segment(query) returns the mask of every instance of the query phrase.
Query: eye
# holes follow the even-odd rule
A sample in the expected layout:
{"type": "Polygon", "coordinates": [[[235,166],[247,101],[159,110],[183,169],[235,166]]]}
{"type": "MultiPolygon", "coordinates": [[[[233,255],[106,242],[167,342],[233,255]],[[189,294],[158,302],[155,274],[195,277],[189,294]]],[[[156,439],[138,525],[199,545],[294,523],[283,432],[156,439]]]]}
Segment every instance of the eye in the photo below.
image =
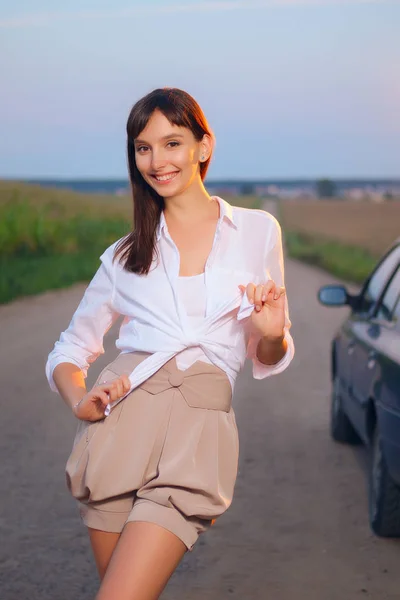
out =
{"type": "Polygon", "coordinates": [[[168,146],[175,147],[179,146],[180,144],[181,143],[174,141],[172,141],[168,143],[168,146]]]}
{"type": "Polygon", "coordinates": [[[149,147],[141,145],[143,146],[140,146],[136,147],[136,152],[141,153],[142,153],[142,150],[148,150],[148,148],[149,147]]]}

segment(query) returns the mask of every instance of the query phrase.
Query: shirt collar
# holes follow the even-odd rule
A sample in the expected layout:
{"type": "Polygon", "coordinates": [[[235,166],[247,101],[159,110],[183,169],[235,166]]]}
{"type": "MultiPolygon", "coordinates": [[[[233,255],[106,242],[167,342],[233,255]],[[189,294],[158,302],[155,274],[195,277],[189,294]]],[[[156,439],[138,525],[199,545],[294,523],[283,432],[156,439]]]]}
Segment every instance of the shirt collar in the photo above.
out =
{"type": "Polygon", "coordinates": [[[156,233],[156,238],[158,242],[160,239],[162,230],[163,230],[166,225],[166,223],[164,213],[165,212],[161,211],[160,216],[159,222],[157,226],[156,233]]]}
{"type": "Polygon", "coordinates": [[[220,216],[221,220],[225,219],[237,230],[237,224],[234,213],[233,208],[228,202],[221,198],[217,196],[213,196],[218,202],[220,206],[220,216]]]}
{"type": "MultiPolygon", "coordinates": [[[[226,220],[237,230],[237,225],[234,214],[232,205],[231,205],[226,201],[218,196],[211,196],[218,201],[220,208],[220,221],[226,220]]],[[[156,230],[156,238],[158,242],[160,238],[162,230],[166,227],[166,223],[165,218],[163,210],[160,215],[159,223],[156,230]]]]}

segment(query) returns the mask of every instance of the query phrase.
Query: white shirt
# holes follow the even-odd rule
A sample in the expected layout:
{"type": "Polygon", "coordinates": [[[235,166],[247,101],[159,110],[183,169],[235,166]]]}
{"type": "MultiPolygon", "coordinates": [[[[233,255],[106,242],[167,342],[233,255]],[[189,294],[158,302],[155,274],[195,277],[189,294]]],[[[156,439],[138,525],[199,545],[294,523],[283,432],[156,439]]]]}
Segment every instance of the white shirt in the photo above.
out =
{"type": "MultiPolygon", "coordinates": [[[[189,325],[192,329],[196,329],[201,326],[205,317],[206,297],[205,274],[201,274],[192,276],[178,276],[178,293],[186,313],[189,325]]],[[[186,349],[176,355],[177,366],[180,370],[184,370],[190,367],[197,359],[207,363],[212,363],[199,346],[195,346],[186,349]]],[[[231,381],[232,388],[234,384],[234,380],[231,381]]]]}
{"type": "MultiPolygon", "coordinates": [[[[289,331],[291,326],[287,298],[285,294],[285,336],[288,346],[284,357],[275,365],[265,365],[256,358],[256,350],[260,335],[252,328],[250,316],[254,307],[237,285],[264,283],[271,279],[279,286],[284,285],[284,269],[280,226],[276,218],[266,211],[232,206],[221,198],[213,196],[221,208],[212,248],[205,266],[204,278],[206,292],[205,317],[197,326],[191,325],[178,292],[180,254],[169,233],[163,211],[156,232],[156,239],[160,260],[154,259],[149,274],[141,275],[126,271],[118,260],[112,262],[113,252],[118,240],[108,247],[100,257],[101,265],[88,285],[67,329],[63,332],[50,353],[46,365],[46,374],[51,390],[58,392],[52,376],[55,366],[63,362],[73,363],[81,369],[86,378],[89,366],[104,352],[103,337],[119,315],[125,315],[115,345],[122,352],[142,351],[152,353],[136,367],[129,376],[132,388],[111,406],[116,404],[182,350],[198,346],[213,364],[225,371],[231,382],[234,382],[247,357],[253,361],[253,378],[260,379],[279,373],[288,367],[294,355],[294,343],[289,331]]],[[[110,404],[105,414],[109,414],[110,404]]]]}

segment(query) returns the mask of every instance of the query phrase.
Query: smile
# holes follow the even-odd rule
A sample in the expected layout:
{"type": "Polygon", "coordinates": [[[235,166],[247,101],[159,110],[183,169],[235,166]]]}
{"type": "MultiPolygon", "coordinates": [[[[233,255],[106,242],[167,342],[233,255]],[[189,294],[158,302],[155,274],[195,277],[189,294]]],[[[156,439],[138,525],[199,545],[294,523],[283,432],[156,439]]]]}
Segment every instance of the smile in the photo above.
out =
{"type": "Polygon", "coordinates": [[[172,180],[177,176],[179,172],[173,172],[175,173],[171,173],[159,176],[153,175],[152,176],[156,181],[160,183],[164,183],[168,182],[172,180]]]}

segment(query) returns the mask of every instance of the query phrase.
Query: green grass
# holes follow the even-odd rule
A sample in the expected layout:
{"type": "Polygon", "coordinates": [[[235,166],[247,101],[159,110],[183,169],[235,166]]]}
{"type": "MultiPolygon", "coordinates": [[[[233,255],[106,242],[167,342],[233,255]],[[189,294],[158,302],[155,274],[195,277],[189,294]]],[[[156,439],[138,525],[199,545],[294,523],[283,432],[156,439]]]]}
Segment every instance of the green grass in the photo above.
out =
{"type": "Polygon", "coordinates": [[[112,217],[105,217],[100,214],[96,215],[77,214],[66,217],[61,214],[54,215],[53,206],[37,206],[23,199],[16,202],[8,202],[0,206],[0,254],[1,258],[10,257],[22,257],[29,258],[33,256],[39,257],[57,254],[73,254],[79,252],[88,252],[93,248],[101,248],[106,243],[110,243],[115,239],[115,235],[126,231],[126,220],[119,216],[112,217]]]}
{"type": "Polygon", "coordinates": [[[129,208],[118,198],[113,207],[112,198],[106,203],[101,196],[97,204],[95,197],[90,197],[85,203],[85,198],[72,192],[63,194],[61,199],[56,192],[53,197],[50,190],[45,190],[43,196],[35,189],[33,194],[30,186],[25,187],[21,184],[15,184],[15,188],[11,190],[9,185],[0,188],[0,303],[5,303],[22,296],[36,294],[47,290],[65,287],[77,281],[89,281],[100,264],[99,257],[105,248],[125,234],[130,230],[129,208]]]}
{"type": "Polygon", "coordinates": [[[1,273],[0,280],[0,302],[5,303],[21,296],[33,295],[51,289],[64,288],[78,281],[89,281],[99,265],[99,254],[82,255],[80,252],[74,254],[37,257],[33,256],[27,259],[19,257],[13,258],[7,260],[1,259],[0,264],[1,273]]]}
{"type": "Polygon", "coordinates": [[[341,279],[358,284],[363,282],[370,273],[376,264],[378,259],[363,249],[355,246],[347,245],[331,240],[328,240],[290,231],[284,231],[284,236],[285,244],[288,256],[322,268],[341,279]]]}

